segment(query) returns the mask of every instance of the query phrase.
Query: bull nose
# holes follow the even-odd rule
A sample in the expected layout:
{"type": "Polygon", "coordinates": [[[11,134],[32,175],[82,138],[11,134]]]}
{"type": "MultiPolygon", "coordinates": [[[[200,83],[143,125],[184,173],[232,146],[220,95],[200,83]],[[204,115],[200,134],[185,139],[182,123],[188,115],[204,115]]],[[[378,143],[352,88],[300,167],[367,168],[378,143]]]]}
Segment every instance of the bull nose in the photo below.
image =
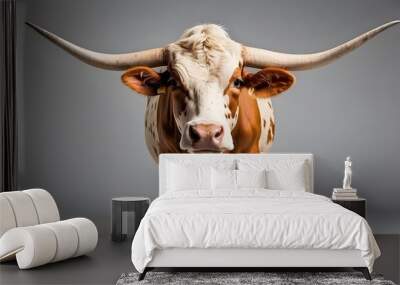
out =
{"type": "Polygon", "coordinates": [[[213,124],[197,124],[189,126],[189,136],[191,140],[193,145],[196,144],[200,147],[209,148],[216,147],[222,142],[224,131],[223,127],[221,125],[213,124]]]}

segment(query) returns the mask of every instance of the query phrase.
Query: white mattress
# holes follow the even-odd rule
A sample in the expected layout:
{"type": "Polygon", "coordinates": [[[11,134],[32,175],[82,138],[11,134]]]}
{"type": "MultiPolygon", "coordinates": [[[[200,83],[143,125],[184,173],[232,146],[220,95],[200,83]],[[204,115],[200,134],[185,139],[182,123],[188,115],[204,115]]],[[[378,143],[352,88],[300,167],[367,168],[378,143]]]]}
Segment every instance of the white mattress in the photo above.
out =
{"type": "Polygon", "coordinates": [[[285,191],[258,189],[246,189],[248,190],[211,192],[197,190],[166,193],[154,201],[142,221],[134,238],[132,246],[132,261],[138,271],[142,272],[152,259],[156,249],[180,248],[235,248],[274,249],[334,249],[359,250],[366,265],[371,272],[374,260],[381,254],[366,220],[356,214],[341,207],[325,197],[305,192],[285,191]]]}

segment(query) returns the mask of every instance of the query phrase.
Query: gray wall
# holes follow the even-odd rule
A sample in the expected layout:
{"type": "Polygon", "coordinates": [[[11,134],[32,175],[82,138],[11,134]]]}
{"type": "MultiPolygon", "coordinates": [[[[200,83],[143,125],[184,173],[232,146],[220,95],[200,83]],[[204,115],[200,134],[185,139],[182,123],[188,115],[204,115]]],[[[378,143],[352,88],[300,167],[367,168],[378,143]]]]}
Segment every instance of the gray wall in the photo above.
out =
{"type": "MultiPolygon", "coordinates": [[[[23,26],[23,21],[27,19],[87,48],[109,52],[120,52],[162,46],[176,39],[184,29],[200,23],[212,22],[224,25],[234,39],[250,45],[287,52],[310,52],[329,48],[385,22],[400,17],[400,2],[396,0],[321,1],[317,0],[285,1],[179,1],[175,0],[117,1],[102,0],[66,1],[42,0],[22,1],[18,2],[19,29],[18,84],[20,127],[20,188],[41,187],[50,190],[58,202],[63,217],[83,216],[92,217],[105,234],[109,229],[111,197],[125,195],[145,195],[155,199],[157,195],[157,165],[152,161],[144,142],[144,113],[145,99],[122,85],[119,72],[99,70],[81,63],[23,26]]],[[[316,158],[316,193],[330,195],[332,188],[341,184],[344,157],[351,155],[354,162],[354,185],[368,201],[368,219],[376,233],[400,233],[399,145],[400,141],[400,77],[400,26],[385,32],[353,53],[324,68],[296,73],[298,83],[290,91],[274,99],[277,121],[277,139],[273,147],[273,152],[312,152],[316,158]]]]}

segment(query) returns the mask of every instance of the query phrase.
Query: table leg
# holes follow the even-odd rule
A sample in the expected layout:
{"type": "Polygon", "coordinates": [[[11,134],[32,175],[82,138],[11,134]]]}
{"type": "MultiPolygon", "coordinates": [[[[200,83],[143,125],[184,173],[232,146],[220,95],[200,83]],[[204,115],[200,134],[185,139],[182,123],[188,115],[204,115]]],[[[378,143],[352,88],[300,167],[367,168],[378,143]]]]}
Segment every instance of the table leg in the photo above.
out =
{"type": "Polygon", "coordinates": [[[121,241],[123,240],[122,233],[122,203],[117,203],[113,201],[112,204],[112,241],[121,241]]]}

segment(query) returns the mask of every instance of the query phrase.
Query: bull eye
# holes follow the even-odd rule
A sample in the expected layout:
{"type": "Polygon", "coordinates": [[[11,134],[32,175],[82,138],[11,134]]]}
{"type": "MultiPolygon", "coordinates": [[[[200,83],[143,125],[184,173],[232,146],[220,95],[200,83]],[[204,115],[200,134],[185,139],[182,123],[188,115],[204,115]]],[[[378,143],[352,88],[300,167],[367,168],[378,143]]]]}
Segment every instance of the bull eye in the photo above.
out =
{"type": "Polygon", "coordinates": [[[176,87],[178,85],[176,80],[174,78],[170,78],[167,82],[168,87],[169,86],[176,87]]]}
{"type": "Polygon", "coordinates": [[[233,83],[234,87],[238,89],[242,87],[243,83],[244,83],[242,79],[236,78],[238,79],[235,79],[233,83]]]}

